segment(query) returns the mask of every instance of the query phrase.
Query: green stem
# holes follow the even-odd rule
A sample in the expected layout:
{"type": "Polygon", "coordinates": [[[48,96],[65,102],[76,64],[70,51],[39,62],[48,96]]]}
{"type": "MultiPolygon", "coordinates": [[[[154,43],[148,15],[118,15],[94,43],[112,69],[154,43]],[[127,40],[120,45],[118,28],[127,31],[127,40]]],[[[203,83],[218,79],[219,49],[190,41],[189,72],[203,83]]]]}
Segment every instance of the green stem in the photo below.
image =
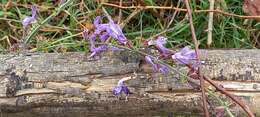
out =
{"type": "Polygon", "coordinates": [[[25,38],[25,42],[24,42],[25,44],[29,43],[33,36],[35,36],[35,35],[43,25],[44,25],[48,22],[51,20],[49,19],[51,19],[57,15],[70,4],[74,1],[72,0],[68,0],[58,8],[57,11],[53,12],[51,15],[41,22],[36,26],[32,29],[32,30],[25,38]]]}

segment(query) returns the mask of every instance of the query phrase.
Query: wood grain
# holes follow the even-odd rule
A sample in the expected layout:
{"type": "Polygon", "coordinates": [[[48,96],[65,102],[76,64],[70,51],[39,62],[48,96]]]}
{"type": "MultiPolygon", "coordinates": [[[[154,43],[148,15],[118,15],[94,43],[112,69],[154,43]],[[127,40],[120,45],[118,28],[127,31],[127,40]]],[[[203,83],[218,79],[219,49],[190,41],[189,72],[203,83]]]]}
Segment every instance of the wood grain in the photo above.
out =
{"type": "MultiPolygon", "coordinates": [[[[0,55],[0,115],[5,117],[22,116],[71,116],[79,117],[88,116],[165,116],[169,113],[188,115],[201,116],[202,112],[202,105],[200,99],[200,94],[198,90],[194,90],[189,84],[181,80],[182,76],[175,73],[165,76],[159,73],[153,73],[149,65],[144,64],[142,57],[135,53],[127,51],[123,51],[114,53],[113,52],[103,53],[99,59],[90,59],[83,53],[35,53],[23,55],[14,54],[0,55]],[[131,93],[126,102],[124,94],[118,98],[112,95],[111,90],[117,83],[119,79],[133,75],[133,72],[137,72],[137,77],[125,83],[129,86],[131,93]]],[[[206,62],[202,66],[202,73],[220,83],[228,90],[245,101],[254,112],[256,116],[260,116],[260,65],[260,50],[201,50],[201,59],[206,62]]],[[[213,96],[208,96],[210,105],[210,109],[211,115],[214,115],[214,108],[220,105],[213,96]]],[[[231,106],[231,111],[237,116],[244,116],[244,114],[238,106],[231,106]]],[[[186,67],[176,64],[175,68],[183,72],[187,71],[186,67]]],[[[217,95],[225,99],[221,94],[217,95]]],[[[211,87],[207,84],[208,88],[215,89],[211,87]]]]}

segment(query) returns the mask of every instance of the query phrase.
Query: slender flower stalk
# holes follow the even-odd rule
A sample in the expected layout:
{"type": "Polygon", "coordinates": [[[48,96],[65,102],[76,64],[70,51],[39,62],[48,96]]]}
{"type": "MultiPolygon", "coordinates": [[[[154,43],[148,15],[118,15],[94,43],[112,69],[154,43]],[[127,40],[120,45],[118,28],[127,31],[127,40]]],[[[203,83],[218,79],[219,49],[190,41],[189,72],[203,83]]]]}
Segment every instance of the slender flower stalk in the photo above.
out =
{"type": "MultiPolygon", "coordinates": [[[[199,46],[197,38],[196,39],[195,29],[193,25],[192,12],[189,4],[189,0],[184,0],[185,5],[187,9],[188,18],[189,20],[190,28],[192,35],[192,39],[195,46],[195,50],[197,61],[200,62],[200,58],[198,50],[199,50],[199,46]]],[[[198,75],[200,82],[201,91],[202,95],[203,108],[205,117],[209,117],[209,113],[206,99],[204,79],[201,77],[200,68],[199,66],[197,70],[198,71],[198,75]]]]}
{"type": "Polygon", "coordinates": [[[150,56],[145,56],[145,60],[148,64],[152,65],[154,73],[155,72],[160,72],[164,74],[165,75],[167,75],[169,72],[169,68],[166,66],[161,64],[155,63],[153,62],[153,58],[150,56]]]}
{"type": "Polygon", "coordinates": [[[65,0],[64,1],[64,3],[60,4],[60,5],[57,10],[57,11],[54,12],[48,17],[42,21],[32,29],[33,30],[29,32],[31,33],[27,33],[29,34],[25,37],[25,43],[29,43],[33,36],[35,36],[36,33],[40,30],[41,26],[45,25],[47,23],[54,17],[57,15],[68,6],[72,3],[73,3],[73,0],[66,0],[66,3],[65,0]]]}

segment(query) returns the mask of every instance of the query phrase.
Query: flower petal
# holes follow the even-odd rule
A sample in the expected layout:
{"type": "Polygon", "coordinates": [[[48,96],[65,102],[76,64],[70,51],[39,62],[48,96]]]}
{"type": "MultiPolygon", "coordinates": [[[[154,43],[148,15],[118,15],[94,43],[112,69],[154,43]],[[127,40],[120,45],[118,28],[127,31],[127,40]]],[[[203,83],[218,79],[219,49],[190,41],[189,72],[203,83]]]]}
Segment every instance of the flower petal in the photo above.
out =
{"type": "Polygon", "coordinates": [[[172,54],[172,51],[164,46],[167,42],[167,38],[162,36],[159,36],[155,39],[153,39],[148,41],[148,45],[152,45],[156,47],[163,56],[168,56],[172,54]]]}
{"type": "Polygon", "coordinates": [[[101,22],[102,17],[101,16],[97,16],[94,20],[93,24],[96,29],[101,22]]]}
{"type": "Polygon", "coordinates": [[[122,92],[126,93],[124,94],[129,94],[130,92],[130,91],[127,86],[123,85],[122,88],[122,92]]]}
{"type": "Polygon", "coordinates": [[[36,19],[37,11],[37,7],[34,5],[33,4],[31,8],[32,10],[32,18],[36,19]]]}
{"type": "Polygon", "coordinates": [[[109,24],[109,28],[107,28],[107,31],[111,37],[112,37],[118,41],[119,41],[119,43],[126,45],[127,44],[127,40],[123,33],[121,28],[120,28],[119,24],[116,24],[112,21],[110,21],[109,24]]]}
{"type": "Polygon", "coordinates": [[[153,65],[154,64],[152,58],[149,56],[145,56],[145,60],[148,64],[152,64],[153,65]]]}
{"type": "Polygon", "coordinates": [[[126,94],[130,94],[128,93],[130,92],[128,88],[124,83],[125,79],[123,78],[119,80],[117,86],[114,87],[112,91],[113,94],[117,96],[118,95],[123,92],[126,94]]]}
{"type": "Polygon", "coordinates": [[[94,48],[94,49],[89,57],[97,56],[99,54],[104,51],[107,51],[108,49],[108,45],[104,45],[106,44],[100,46],[96,48],[94,48]]]}
{"type": "Polygon", "coordinates": [[[27,16],[22,20],[22,24],[24,28],[25,28],[35,20],[34,18],[27,16]]]}
{"type": "Polygon", "coordinates": [[[120,94],[122,91],[122,87],[120,86],[115,86],[112,91],[113,95],[117,95],[116,96],[120,94]]]}
{"type": "Polygon", "coordinates": [[[32,5],[31,9],[32,11],[32,16],[30,17],[31,16],[27,16],[22,20],[22,24],[25,29],[29,24],[30,24],[36,20],[36,16],[37,10],[36,6],[32,5]]]}
{"type": "Polygon", "coordinates": [[[90,50],[92,53],[95,49],[95,45],[96,35],[93,33],[92,32],[89,38],[90,40],[90,50]]]}
{"type": "Polygon", "coordinates": [[[196,55],[195,51],[190,49],[187,47],[186,47],[182,49],[178,52],[173,55],[172,54],[172,59],[176,60],[178,63],[183,64],[189,64],[191,61],[196,59],[196,55]]]}
{"type": "Polygon", "coordinates": [[[162,55],[165,56],[171,55],[171,53],[172,53],[170,49],[167,48],[162,45],[155,45],[155,46],[162,55]]]}
{"type": "Polygon", "coordinates": [[[102,31],[106,31],[109,27],[109,25],[107,24],[99,24],[95,29],[94,33],[99,35],[102,31]]]}
{"type": "Polygon", "coordinates": [[[157,72],[159,68],[158,64],[155,64],[153,61],[152,57],[148,56],[145,56],[145,60],[148,64],[152,65],[154,73],[155,72],[157,72]]]}
{"type": "Polygon", "coordinates": [[[164,65],[160,65],[159,72],[164,73],[162,74],[167,75],[169,72],[170,71],[168,67],[164,65]]]}
{"type": "Polygon", "coordinates": [[[105,41],[109,38],[109,34],[107,32],[103,32],[100,36],[100,39],[102,43],[107,42],[105,41]]]}

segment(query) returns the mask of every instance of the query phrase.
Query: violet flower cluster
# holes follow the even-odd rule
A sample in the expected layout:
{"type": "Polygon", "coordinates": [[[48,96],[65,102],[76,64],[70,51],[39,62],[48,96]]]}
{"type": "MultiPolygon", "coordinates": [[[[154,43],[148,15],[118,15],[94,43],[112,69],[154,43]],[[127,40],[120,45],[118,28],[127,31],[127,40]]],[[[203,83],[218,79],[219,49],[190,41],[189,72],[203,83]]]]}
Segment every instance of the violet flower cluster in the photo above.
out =
{"type": "MultiPolygon", "coordinates": [[[[99,16],[98,16],[94,19],[93,23],[94,31],[90,33],[89,38],[88,36],[90,43],[90,49],[91,53],[90,57],[92,57],[96,56],[102,52],[109,50],[109,46],[105,43],[110,37],[115,40],[121,44],[125,46],[129,43],[127,39],[123,33],[122,30],[119,25],[115,23],[112,19],[108,17],[109,22],[107,23],[102,23],[102,21],[103,17],[99,16]],[[96,47],[95,44],[97,38],[99,38],[101,43],[102,43],[100,46],[96,47]]],[[[179,64],[188,65],[192,64],[192,60],[196,60],[196,55],[195,51],[190,49],[187,47],[184,48],[174,54],[171,50],[165,47],[165,45],[167,42],[167,38],[166,38],[162,36],[159,36],[155,39],[149,40],[148,43],[149,46],[153,46],[159,51],[160,55],[161,55],[166,58],[171,58],[179,63],[179,64]]],[[[167,75],[170,71],[168,67],[164,65],[157,63],[156,62],[153,57],[149,56],[145,56],[145,61],[153,67],[154,72],[160,72],[165,75],[167,75]]],[[[129,94],[129,90],[127,86],[125,85],[124,81],[126,81],[126,79],[122,78],[124,79],[119,80],[118,84],[113,89],[113,95],[117,96],[121,94],[122,93],[129,94]]],[[[86,29],[85,28],[82,34],[84,40],[88,39],[87,38],[87,34],[88,30],[86,29]]],[[[119,48],[115,47],[111,47],[113,51],[117,50],[121,50],[119,48]]],[[[196,67],[201,64],[195,64],[191,65],[195,67],[196,67]]]]}
{"type": "MultiPolygon", "coordinates": [[[[90,56],[91,57],[93,57],[101,53],[102,52],[107,51],[109,47],[108,46],[107,44],[102,44],[101,46],[97,47],[95,47],[95,41],[98,36],[101,42],[101,43],[105,43],[109,38],[110,37],[111,37],[117,41],[121,44],[125,45],[128,43],[127,39],[123,33],[121,28],[120,28],[119,24],[114,23],[114,22],[112,19],[108,18],[109,22],[107,23],[101,23],[103,17],[99,16],[97,16],[94,20],[93,24],[94,28],[94,31],[90,34],[89,38],[90,44],[90,51],[92,52],[90,56]]],[[[112,47],[112,51],[123,50],[116,47],[112,47]]],[[[84,32],[83,30],[83,35],[85,35],[86,31],[84,32]]],[[[83,36],[84,39],[86,39],[86,36],[83,36]]]]}
{"type": "MultiPolygon", "coordinates": [[[[165,45],[167,42],[167,38],[162,36],[158,36],[156,39],[152,39],[148,41],[148,45],[153,46],[157,47],[156,48],[163,57],[167,57],[171,56],[172,59],[176,61],[180,64],[185,65],[191,64],[191,60],[192,61],[196,59],[196,55],[195,51],[190,49],[187,47],[185,47],[178,52],[174,54],[173,53],[170,49],[166,48],[165,45]]],[[[160,72],[166,75],[169,73],[169,68],[167,66],[156,63],[155,64],[151,56],[145,56],[145,60],[148,64],[152,65],[154,72],[160,72]]],[[[191,66],[195,69],[197,69],[200,64],[199,64],[196,62],[191,66]]]]}
{"type": "MultiPolygon", "coordinates": [[[[110,48],[109,47],[105,42],[111,37],[123,45],[127,45],[128,41],[124,34],[123,34],[122,30],[119,25],[119,24],[114,23],[114,22],[112,19],[108,18],[109,22],[107,23],[101,23],[103,17],[99,16],[97,16],[94,20],[93,22],[94,30],[89,36],[90,48],[91,53],[90,57],[94,57],[96,56],[102,52],[106,51],[110,48]],[[96,48],[95,43],[98,36],[99,38],[101,43],[104,43],[96,48]]],[[[128,88],[124,83],[124,81],[127,79],[120,79],[117,86],[113,88],[113,93],[114,95],[118,95],[122,93],[129,94],[129,90],[128,88]]],[[[87,34],[88,30],[86,29],[84,29],[84,31],[82,33],[83,40],[86,40],[87,38],[87,34]]],[[[112,51],[119,51],[123,50],[113,46],[111,47],[112,51]]]]}
{"type": "MultiPolygon", "coordinates": [[[[174,54],[173,53],[170,49],[166,48],[165,45],[167,42],[167,38],[162,36],[158,36],[156,39],[152,39],[148,41],[148,45],[155,46],[156,48],[162,56],[166,57],[171,56],[172,59],[175,60],[180,64],[186,65],[191,63],[192,60],[196,60],[196,55],[195,51],[190,49],[189,47],[185,47],[178,52],[174,54]]],[[[151,62],[147,62],[149,61],[146,62],[151,64],[151,62]]],[[[148,58],[147,56],[146,58],[148,58]]]]}
{"type": "Polygon", "coordinates": [[[22,21],[23,28],[25,28],[29,26],[29,25],[35,21],[36,21],[37,9],[35,5],[32,5],[31,8],[32,12],[32,16],[26,16],[22,21]]]}

